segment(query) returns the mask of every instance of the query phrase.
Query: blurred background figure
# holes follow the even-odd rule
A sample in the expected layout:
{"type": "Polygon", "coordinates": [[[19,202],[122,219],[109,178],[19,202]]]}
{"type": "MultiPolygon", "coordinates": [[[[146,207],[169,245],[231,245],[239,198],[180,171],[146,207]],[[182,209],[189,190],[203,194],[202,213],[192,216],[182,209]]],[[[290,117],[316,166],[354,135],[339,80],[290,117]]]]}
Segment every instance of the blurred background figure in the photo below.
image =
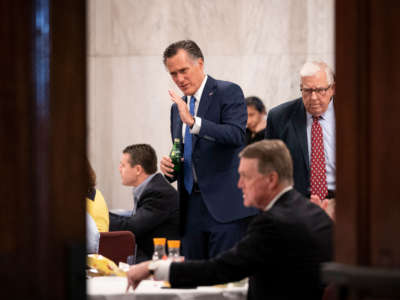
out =
{"type": "Polygon", "coordinates": [[[88,254],[98,253],[100,234],[96,224],[94,220],[89,213],[86,212],[86,250],[88,254]]]}
{"type": "Polygon", "coordinates": [[[247,112],[248,114],[246,132],[246,146],[253,143],[264,139],[265,132],[266,126],[266,109],[261,99],[255,96],[251,96],[246,98],[247,112]]]}
{"type": "Polygon", "coordinates": [[[96,175],[88,160],[87,159],[88,184],[88,193],[86,199],[86,205],[88,214],[91,216],[95,223],[99,232],[109,232],[109,211],[106,203],[102,194],[99,190],[95,188],[96,184],[96,175]]]}

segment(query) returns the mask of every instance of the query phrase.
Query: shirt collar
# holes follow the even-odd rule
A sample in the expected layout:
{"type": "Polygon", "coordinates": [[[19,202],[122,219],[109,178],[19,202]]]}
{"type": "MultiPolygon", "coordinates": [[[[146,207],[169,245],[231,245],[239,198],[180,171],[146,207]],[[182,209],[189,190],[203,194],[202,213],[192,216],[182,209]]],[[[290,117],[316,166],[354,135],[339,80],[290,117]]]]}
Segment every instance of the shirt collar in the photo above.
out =
{"type": "Polygon", "coordinates": [[[273,198],[273,200],[268,204],[264,210],[265,211],[267,211],[272,208],[272,207],[281,196],[285,193],[293,188],[292,186],[288,186],[285,188],[273,198]]]}
{"type": "Polygon", "coordinates": [[[149,175],[143,182],[136,187],[133,188],[133,194],[134,198],[139,199],[145,188],[149,182],[156,174],[156,173],[149,175]]]}
{"type": "MultiPolygon", "coordinates": [[[[195,93],[193,96],[194,96],[197,102],[199,102],[201,98],[208,76],[207,73],[204,77],[204,78],[199,88],[195,93]]],[[[190,98],[190,96],[187,96],[187,100],[191,99],[190,98]]]]}

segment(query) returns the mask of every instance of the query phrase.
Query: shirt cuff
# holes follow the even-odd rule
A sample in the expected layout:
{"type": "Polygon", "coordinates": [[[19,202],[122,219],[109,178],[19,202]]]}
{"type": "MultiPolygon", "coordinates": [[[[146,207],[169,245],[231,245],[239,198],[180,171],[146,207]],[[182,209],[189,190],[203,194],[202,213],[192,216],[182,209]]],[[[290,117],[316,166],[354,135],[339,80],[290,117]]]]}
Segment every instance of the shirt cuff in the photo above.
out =
{"type": "Polygon", "coordinates": [[[154,276],[153,276],[155,280],[164,281],[169,281],[169,277],[170,265],[172,262],[171,260],[162,260],[154,262],[155,269],[154,272],[154,276]]]}
{"type": "Polygon", "coordinates": [[[201,127],[201,118],[198,117],[196,116],[194,117],[195,121],[191,129],[190,128],[190,133],[193,134],[199,134],[201,127]]]}

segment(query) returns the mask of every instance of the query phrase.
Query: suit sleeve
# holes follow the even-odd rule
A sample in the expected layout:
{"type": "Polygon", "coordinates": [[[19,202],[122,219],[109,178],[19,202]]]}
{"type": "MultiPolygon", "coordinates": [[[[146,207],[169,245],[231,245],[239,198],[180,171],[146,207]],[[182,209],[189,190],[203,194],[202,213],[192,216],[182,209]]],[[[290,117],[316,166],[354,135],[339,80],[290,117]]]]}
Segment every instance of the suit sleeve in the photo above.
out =
{"type": "Polygon", "coordinates": [[[170,282],[173,287],[179,287],[203,285],[211,285],[236,281],[255,274],[262,271],[266,271],[269,263],[274,264],[274,249],[279,248],[280,240],[272,218],[265,223],[265,219],[262,223],[256,221],[251,224],[246,235],[235,247],[228,251],[221,254],[215,258],[207,261],[189,261],[185,263],[172,263],[170,270],[170,282]]]}
{"type": "Polygon", "coordinates": [[[238,85],[232,84],[222,90],[220,97],[222,97],[221,102],[221,110],[219,122],[216,122],[202,118],[201,128],[199,133],[199,137],[206,137],[213,139],[218,143],[236,146],[242,146],[245,142],[245,129],[247,121],[247,110],[242,90],[238,85]]]}
{"type": "MultiPolygon", "coordinates": [[[[175,123],[174,114],[176,114],[177,113],[177,109],[176,104],[174,104],[171,106],[170,115],[170,132],[172,141],[172,145],[173,145],[175,136],[174,131],[174,121],[175,123]]],[[[172,183],[177,180],[176,176],[171,177],[167,176],[164,175],[164,177],[168,182],[172,183]]],[[[182,140],[181,143],[183,142],[182,140]]]]}
{"type": "Polygon", "coordinates": [[[121,230],[127,230],[132,232],[139,238],[144,236],[150,231],[163,222],[168,218],[171,212],[166,206],[170,202],[164,198],[166,197],[165,193],[152,190],[153,191],[145,191],[140,200],[141,204],[133,216],[126,217],[110,213],[110,231],[121,230]]]}
{"type": "Polygon", "coordinates": [[[274,139],[278,138],[275,132],[274,131],[274,116],[273,111],[271,111],[268,113],[267,120],[267,125],[265,133],[265,139],[274,139]]]}

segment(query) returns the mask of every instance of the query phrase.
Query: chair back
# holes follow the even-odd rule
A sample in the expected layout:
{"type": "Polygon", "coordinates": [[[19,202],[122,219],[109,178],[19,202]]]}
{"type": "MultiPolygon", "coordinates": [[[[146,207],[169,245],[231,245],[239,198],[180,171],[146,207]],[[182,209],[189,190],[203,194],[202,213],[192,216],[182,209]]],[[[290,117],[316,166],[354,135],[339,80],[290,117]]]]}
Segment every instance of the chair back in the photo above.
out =
{"type": "Polygon", "coordinates": [[[323,300],[334,300],[338,299],[338,294],[336,288],[337,287],[333,284],[329,284],[325,287],[324,292],[322,299],[323,300]]]}
{"type": "Polygon", "coordinates": [[[111,232],[100,232],[99,250],[98,253],[114,261],[117,265],[121,262],[127,263],[128,257],[135,255],[135,238],[134,234],[130,231],[113,231],[111,232]]]}

